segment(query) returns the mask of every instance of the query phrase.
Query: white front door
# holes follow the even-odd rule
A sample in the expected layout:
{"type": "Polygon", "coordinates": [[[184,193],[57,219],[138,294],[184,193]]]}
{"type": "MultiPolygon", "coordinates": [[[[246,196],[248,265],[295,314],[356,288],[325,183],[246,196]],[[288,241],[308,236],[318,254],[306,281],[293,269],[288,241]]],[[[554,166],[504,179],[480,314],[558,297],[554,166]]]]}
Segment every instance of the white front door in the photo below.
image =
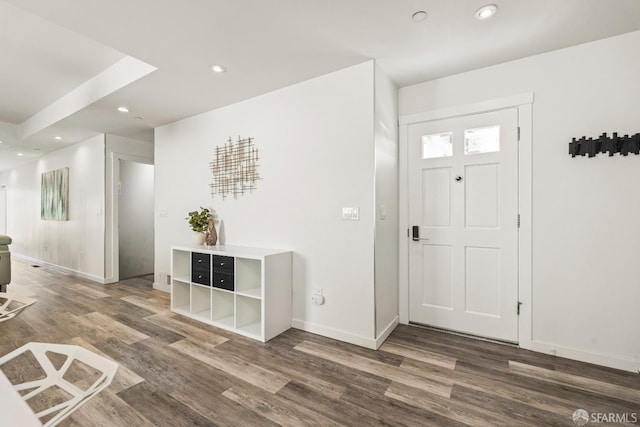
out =
{"type": "Polygon", "coordinates": [[[413,124],[408,126],[408,171],[410,231],[409,270],[409,321],[510,342],[518,342],[518,211],[518,113],[516,108],[413,124]]]}

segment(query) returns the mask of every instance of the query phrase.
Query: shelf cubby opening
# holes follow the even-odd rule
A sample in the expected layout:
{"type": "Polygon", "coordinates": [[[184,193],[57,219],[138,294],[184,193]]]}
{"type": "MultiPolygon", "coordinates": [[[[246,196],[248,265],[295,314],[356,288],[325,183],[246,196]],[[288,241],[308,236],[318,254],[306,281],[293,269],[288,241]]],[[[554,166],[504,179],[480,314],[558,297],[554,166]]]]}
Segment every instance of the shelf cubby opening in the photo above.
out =
{"type": "Polygon", "coordinates": [[[235,275],[236,292],[243,295],[250,296],[254,298],[261,298],[262,296],[261,286],[262,280],[262,265],[261,260],[245,258],[236,258],[235,275]]]}
{"type": "Polygon", "coordinates": [[[240,295],[236,295],[236,328],[254,336],[262,336],[261,307],[261,300],[240,295]]]}
{"type": "Polygon", "coordinates": [[[202,319],[207,320],[211,320],[211,292],[210,288],[201,286],[193,285],[191,289],[191,313],[195,316],[202,319]]]}
{"type": "Polygon", "coordinates": [[[190,285],[187,283],[181,281],[173,280],[172,285],[172,309],[177,310],[189,312],[190,306],[190,285]]]}
{"type": "Polygon", "coordinates": [[[190,269],[191,259],[190,252],[181,250],[174,249],[173,252],[172,269],[173,267],[172,276],[173,278],[182,281],[190,281],[190,269]]]}
{"type": "Polygon", "coordinates": [[[234,306],[234,300],[235,296],[232,292],[216,289],[212,289],[212,321],[222,324],[229,327],[235,327],[234,322],[234,317],[235,313],[234,306]]]}

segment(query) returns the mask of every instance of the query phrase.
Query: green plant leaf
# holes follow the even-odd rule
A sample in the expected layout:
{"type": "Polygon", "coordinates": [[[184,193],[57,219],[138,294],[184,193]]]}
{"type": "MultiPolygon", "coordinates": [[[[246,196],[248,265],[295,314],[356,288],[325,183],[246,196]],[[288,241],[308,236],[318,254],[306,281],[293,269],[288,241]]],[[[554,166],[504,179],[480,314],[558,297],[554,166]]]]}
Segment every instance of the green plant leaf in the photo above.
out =
{"type": "Polygon", "coordinates": [[[200,211],[192,211],[188,213],[187,219],[193,231],[198,232],[203,232],[207,230],[209,220],[213,217],[211,211],[207,208],[200,207],[200,211]]]}

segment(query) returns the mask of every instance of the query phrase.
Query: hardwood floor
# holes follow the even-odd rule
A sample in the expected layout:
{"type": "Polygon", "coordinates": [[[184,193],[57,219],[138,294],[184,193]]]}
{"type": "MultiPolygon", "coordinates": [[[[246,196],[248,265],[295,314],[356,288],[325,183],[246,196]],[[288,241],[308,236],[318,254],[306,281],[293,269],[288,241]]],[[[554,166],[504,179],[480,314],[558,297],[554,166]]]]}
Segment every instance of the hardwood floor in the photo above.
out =
{"type": "Polygon", "coordinates": [[[271,426],[336,425],[359,426],[440,426],[459,425],[482,426],[571,426],[573,412],[581,407],[591,413],[628,414],[627,420],[640,419],[640,375],[590,365],[504,346],[402,325],[395,330],[378,352],[293,329],[264,344],[170,313],[168,294],[153,290],[147,277],[110,285],[101,285],[13,259],[13,279],[8,291],[33,297],[39,301],[15,319],[0,324],[0,355],[31,341],[77,344],[115,360],[120,366],[113,384],[59,425],[64,426],[271,426]]]}

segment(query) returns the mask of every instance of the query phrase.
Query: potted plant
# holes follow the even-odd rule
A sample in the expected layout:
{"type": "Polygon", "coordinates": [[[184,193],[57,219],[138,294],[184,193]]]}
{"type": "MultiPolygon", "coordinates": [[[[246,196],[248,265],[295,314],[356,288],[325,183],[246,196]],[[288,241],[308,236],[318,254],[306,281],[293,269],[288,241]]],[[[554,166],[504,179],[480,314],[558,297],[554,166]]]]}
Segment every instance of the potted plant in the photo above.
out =
{"type": "Polygon", "coordinates": [[[214,217],[212,211],[207,208],[200,207],[200,211],[193,211],[188,213],[188,217],[186,218],[189,222],[190,226],[195,233],[195,242],[198,244],[203,244],[205,239],[205,232],[207,229],[210,219],[214,217]]]}

